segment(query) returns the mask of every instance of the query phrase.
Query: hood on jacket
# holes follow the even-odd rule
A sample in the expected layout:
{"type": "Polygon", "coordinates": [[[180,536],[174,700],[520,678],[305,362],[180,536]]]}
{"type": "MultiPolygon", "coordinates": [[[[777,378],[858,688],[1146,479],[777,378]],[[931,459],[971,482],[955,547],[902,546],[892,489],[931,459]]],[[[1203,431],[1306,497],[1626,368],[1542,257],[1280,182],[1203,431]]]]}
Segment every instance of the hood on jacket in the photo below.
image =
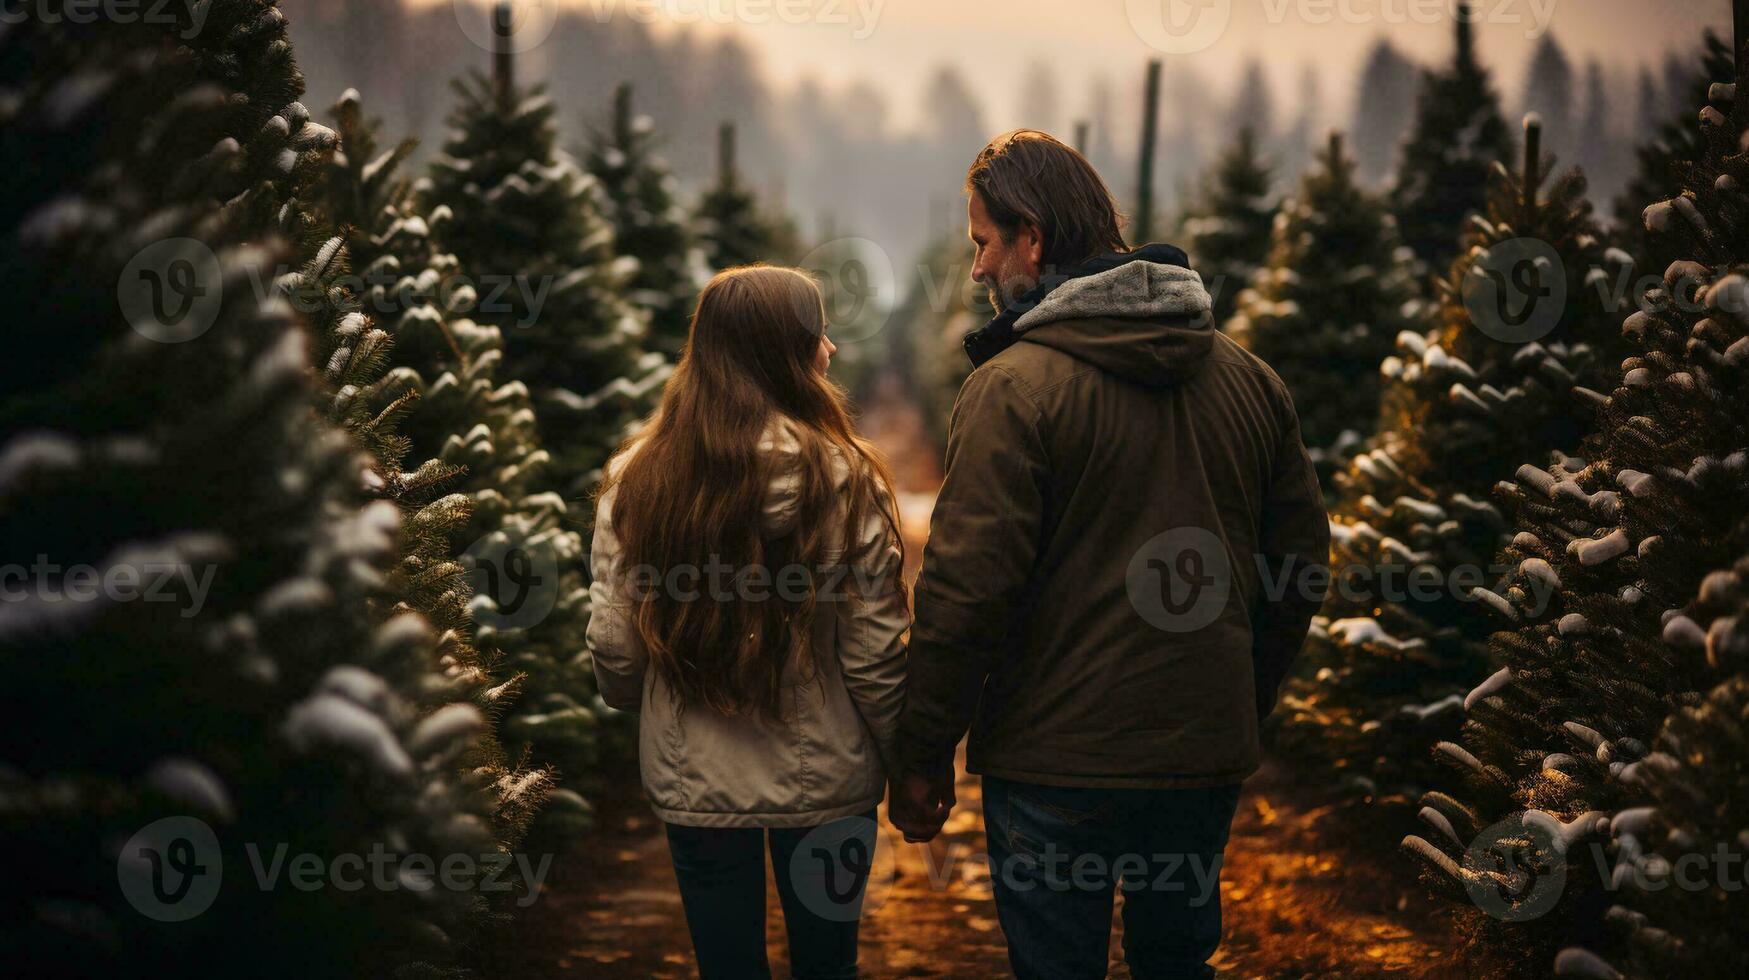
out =
{"type": "Polygon", "coordinates": [[[1184,266],[1138,259],[1098,273],[1067,280],[1014,322],[1015,340],[1051,347],[1127,380],[1154,387],[1177,385],[1196,374],[1214,346],[1211,300],[1198,273],[1184,266]]]}
{"type": "Polygon", "coordinates": [[[1175,384],[1194,374],[1212,347],[1211,301],[1181,248],[1163,244],[1146,244],[1130,251],[1101,254],[1072,270],[1049,276],[984,326],[965,337],[964,348],[976,368],[1029,333],[1028,341],[1054,347],[1128,380],[1156,386],[1175,384]],[[1074,319],[1082,337],[1062,336],[1070,329],[1051,326],[1074,319]]]}

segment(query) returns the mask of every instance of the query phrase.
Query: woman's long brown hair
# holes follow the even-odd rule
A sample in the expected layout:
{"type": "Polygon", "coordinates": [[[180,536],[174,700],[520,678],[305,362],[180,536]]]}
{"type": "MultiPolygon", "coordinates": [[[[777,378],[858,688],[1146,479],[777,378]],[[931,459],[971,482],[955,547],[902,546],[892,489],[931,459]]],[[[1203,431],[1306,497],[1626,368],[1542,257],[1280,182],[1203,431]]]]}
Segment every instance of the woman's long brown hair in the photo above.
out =
{"type": "Polygon", "coordinates": [[[759,265],[722,271],[701,292],[683,355],[665,388],[661,405],[617,454],[599,493],[617,490],[611,518],[626,568],[653,570],[666,582],[669,569],[727,565],[736,573],[764,566],[767,584],[775,583],[780,569],[799,567],[811,572],[806,590],[765,588],[763,599],[748,598],[740,588],[714,595],[702,578],[685,598],[658,584],[637,597],[634,621],[652,666],[683,709],[701,705],[718,712],[782,722],[784,678],[790,666],[810,668],[811,625],[822,604],[819,589],[835,577],[818,575],[832,543],[843,542],[845,561],[873,507],[903,550],[890,474],[880,451],[855,433],[845,391],[814,366],[826,323],[822,298],[816,283],[799,270],[759,265]],[[766,540],[761,521],[774,466],[801,464],[798,509],[791,529],[777,540],[766,540]],[[759,447],[771,423],[785,420],[800,442],[799,459],[780,465],[759,447]],[[847,492],[835,486],[834,469],[849,471],[847,492]]]}

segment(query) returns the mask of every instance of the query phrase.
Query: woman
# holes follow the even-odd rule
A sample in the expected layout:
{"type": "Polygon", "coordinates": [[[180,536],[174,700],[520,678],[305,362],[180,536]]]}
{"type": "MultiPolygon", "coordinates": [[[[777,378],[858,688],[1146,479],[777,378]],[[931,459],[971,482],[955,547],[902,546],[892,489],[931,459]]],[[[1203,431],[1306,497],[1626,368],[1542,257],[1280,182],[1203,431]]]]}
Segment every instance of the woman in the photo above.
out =
{"type": "Polygon", "coordinates": [[[879,452],[854,434],[844,392],[826,376],[834,345],[825,335],[824,307],[816,283],[798,270],[755,266],[721,272],[701,292],[687,347],[655,414],[609,463],[595,512],[589,641],[601,696],[612,707],[640,713],[641,781],[666,830],[700,972],[705,979],[769,976],[764,940],[764,869],[766,833],[787,927],[794,977],[855,977],[858,920],[905,683],[904,632],[911,622],[902,580],[903,548],[889,474],[879,452]]]}

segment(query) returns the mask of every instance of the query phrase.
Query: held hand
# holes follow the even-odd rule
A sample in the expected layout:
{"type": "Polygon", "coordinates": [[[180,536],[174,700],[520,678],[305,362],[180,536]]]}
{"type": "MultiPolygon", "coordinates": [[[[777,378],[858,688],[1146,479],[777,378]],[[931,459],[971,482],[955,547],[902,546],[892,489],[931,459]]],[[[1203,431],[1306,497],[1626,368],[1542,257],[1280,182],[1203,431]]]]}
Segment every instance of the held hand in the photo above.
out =
{"type": "Polygon", "coordinates": [[[889,818],[903,832],[906,843],[922,843],[933,839],[940,831],[955,804],[953,771],[951,766],[933,778],[917,773],[907,773],[893,780],[890,787],[889,818]]]}

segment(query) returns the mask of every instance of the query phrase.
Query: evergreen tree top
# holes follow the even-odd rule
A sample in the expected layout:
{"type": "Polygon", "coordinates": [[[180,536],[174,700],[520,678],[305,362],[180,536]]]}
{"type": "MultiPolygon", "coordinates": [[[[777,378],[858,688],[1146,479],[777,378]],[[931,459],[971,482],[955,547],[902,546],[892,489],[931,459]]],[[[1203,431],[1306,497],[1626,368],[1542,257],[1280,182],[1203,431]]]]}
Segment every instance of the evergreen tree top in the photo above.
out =
{"type": "Polygon", "coordinates": [[[1513,156],[1513,139],[1499,110],[1499,101],[1488,70],[1476,59],[1471,8],[1466,4],[1459,6],[1456,18],[1457,54],[1448,68],[1424,73],[1412,135],[1405,145],[1392,199],[1405,239],[1426,264],[1439,269],[1456,253],[1457,238],[1465,218],[1483,207],[1491,166],[1513,156]]]}
{"type": "Polygon", "coordinates": [[[1271,170],[1261,158],[1255,129],[1247,126],[1241,128],[1238,140],[1230,149],[1224,152],[1216,168],[1212,199],[1213,207],[1218,210],[1229,204],[1254,202],[1268,195],[1271,183],[1271,170]]]}
{"type": "Polygon", "coordinates": [[[401,167],[418,147],[418,139],[408,137],[379,155],[377,136],[382,122],[365,116],[360,95],[356,89],[346,89],[330,110],[340,139],[340,147],[331,162],[334,171],[326,183],[329,190],[327,205],[332,225],[340,229],[357,229],[364,232],[376,231],[386,212],[407,207],[412,195],[412,180],[401,173],[401,167]]]}
{"type": "Polygon", "coordinates": [[[595,182],[568,153],[558,149],[554,105],[541,85],[526,89],[513,85],[506,93],[480,72],[474,72],[452,84],[461,101],[450,117],[451,131],[441,154],[431,163],[431,200],[450,205],[454,224],[447,237],[464,260],[477,265],[464,251],[470,242],[491,242],[491,252],[502,267],[478,270],[483,275],[526,272],[548,263],[569,267],[600,265],[611,260],[611,230],[600,217],[595,182]]]}
{"type": "Polygon", "coordinates": [[[461,102],[450,117],[454,129],[432,166],[421,206],[448,209],[437,242],[494,292],[482,298],[474,317],[503,331],[505,373],[526,383],[540,413],[542,445],[550,452],[556,481],[570,499],[587,494],[599,475],[598,467],[647,408],[668,373],[663,355],[647,349],[651,321],[646,309],[629,301],[624,289],[641,266],[636,257],[618,254],[599,182],[558,146],[553,106],[541,86],[521,87],[501,70],[494,81],[475,71],[454,85],[461,102]]]}
{"type": "MultiPolygon", "coordinates": [[[[1318,166],[1306,174],[1295,197],[1284,203],[1269,263],[1276,268],[1292,268],[1307,290],[1327,289],[1331,282],[1377,276],[1388,286],[1382,291],[1407,303],[1414,293],[1404,277],[1400,238],[1384,201],[1362,188],[1356,179],[1356,167],[1340,134],[1333,134],[1317,157],[1318,166]]],[[[1403,322],[1400,316],[1392,316],[1392,323],[1403,322]]]]}
{"type": "Polygon", "coordinates": [[[1259,153],[1255,133],[1248,127],[1241,129],[1238,139],[1224,151],[1216,166],[1204,180],[1203,199],[1183,220],[1184,231],[1194,246],[1191,251],[1198,264],[1228,261],[1232,252],[1256,250],[1254,265],[1261,261],[1266,248],[1244,240],[1260,232],[1267,237],[1276,207],[1270,196],[1273,179],[1271,170],[1259,153]]]}
{"type": "Polygon", "coordinates": [[[1333,135],[1319,157],[1320,166],[1305,176],[1296,195],[1284,203],[1274,225],[1266,266],[1256,273],[1228,327],[1234,338],[1268,362],[1288,385],[1299,408],[1303,435],[1324,478],[1336,468],[1338,457],[1364,438],[1358,431],[1378,414],[1378,368],[1398,333],[1410,325],[1409,312],[1417,291],[1406,270],[1393,220],[1382,201],[1359,186],[1339,135],[1333,135]]]}
{"type": "Polygon", "coordinates": [[[627,219],[645,222],[658,218],[674,218],[676,187],[665,162],[655,155],[657,140],[654,122],[649,116],[634,112],[632,103],[633,88],[628,82],[615,88],[610,119],[606,126],[588,125],[588,144],[582,155],[585,169],[602,185],[610,209],[643,208],[643,213],[614,215],[615,224],[623,224],[627,219]]]}
{"type": "Polygon", "coordinates": [[[1249,127],[1242,127],[1236,142],[1224,151],[1214,170],[1204,179],[1203,198],[1181,221],[1188,251],[1213,296],[1215,323],[1223,326],[1238,306],[1239,297],[1267,256],[1278,203],[1271,194],[1272,176],[1270,168],[1261,157],[1255,132],[1249,127]]]}
{"type": "Polygon", "coordinates": [[[798,234],[792,222],[782,215],[765,213],[751,191],[741,185],[735,158],[736,130],[732,123],[724,123],[719,130],[718,181],[701,198],[697,207],[699,234],[709,266],[717,270],[762,261],[781,263],[794,260],[801,252],[798,234]]]}
{"type": "Polygon", "coordinates": [[[1474,28],[1475,16],[1473,6],[1470,0],[1460,0],[1454,13],[1455,29],[1455,68],[1457,75],[1478,74],[1483,71],[1476,57],[1475,32],[1474,28]]]}
{"type": "Polygon", "coordinates": [[[673,176],[654,151],[657,142],[653,120],[632,110],[633,87],[626,82],[616,88],[607,125],[589,125],[589,142],[582,155],[587,169],[600,185],[606,216],[613,229],[615,252],[636,259],[639,268],[629,283],[629,298],[651,311],[653,340],[669,355],[678,355],[688,336],[691,312],[704,274],[704,259],[694,244],[673,176]]]}
{"type": "MultiPolygon", "coordinates": [[[[1716,80],[1734,77],[1735,67],[1730,44],[1709,29],[1703,37],[1695,71],[1681,94],[1683,110],[1651,132],[1638,133],[1638,171],[1614,204],[1614,215],[1623,246],[1642,260],[1648,271],[1658,272],[1680,257],[1669,250],[1666,242],[1647,233],[1641,216],[1647,201],[1665,199],[1679,192],[1686,177],[1707,149],[1704,134],[1693,106],[1707,104],[1711,86],[1716,80]]],[[[1655,86],[1649,76],[1642,77],[1642,98],[1649,103],[1657,101],[1655,86]]]]}
{"type": "Polygon", "coordinates": [[[1439,284],[1439,314],[1435,330],[1424,338],[1406,337],[1384,370],[1392,378],[1383,426],[1398,449],[1398,463],[1437,482],[1468,483],[1476,474],[1512,464],[1551,446],[1574,448],[1600,396],[1591,389],[1602,384],[1620,347],[1617,325],[1623,315],[1599,280],[1615,283],[1631,260],[1609,250],[1588,198],[1583,174],[1574,168],[1549,181],[1554,159],[1540,153],[1540,122],[1527,118],[1527,155],[1518,167],[1492,166],[1482,214],[1472,217],[1463,230],[1462,251],[1439,284]],[[1502,427],[1506,412],[1517,416],[1517,424],[1502,427]]]}

